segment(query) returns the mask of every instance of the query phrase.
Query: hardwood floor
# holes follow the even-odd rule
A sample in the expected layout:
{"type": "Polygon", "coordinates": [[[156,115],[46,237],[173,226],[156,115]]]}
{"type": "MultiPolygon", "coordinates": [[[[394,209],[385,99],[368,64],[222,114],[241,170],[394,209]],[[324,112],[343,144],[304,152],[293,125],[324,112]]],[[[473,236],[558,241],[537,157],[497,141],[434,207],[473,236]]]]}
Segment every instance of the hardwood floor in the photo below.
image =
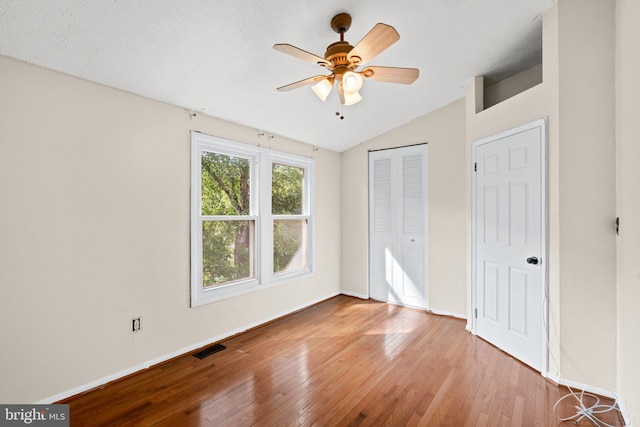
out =
{"type": "MultiPolygon", "coordinates": [[[[337,426],[357,425],[376,426],[542,426],[573,425],[559,422],[552,413],[553,405],[566,391],[547,381],[534,371],[466,331],[463,321],[378,302],[339,296],[292,315],[224,341],[227,349],[201,360],[189,354],[62,402],[70,404],[71,426],[125,426],[132,425],[165,426],[290,426],[294,425],[337,426]]],[[[602,419],[611,425],[622,425],[617,412],[603,414],[602,419]]],[[[572,414],[574,402],[566,400],[562,414],[572,414]]],[[[576,425],[593,426],[585,420],[576,425]]]]}

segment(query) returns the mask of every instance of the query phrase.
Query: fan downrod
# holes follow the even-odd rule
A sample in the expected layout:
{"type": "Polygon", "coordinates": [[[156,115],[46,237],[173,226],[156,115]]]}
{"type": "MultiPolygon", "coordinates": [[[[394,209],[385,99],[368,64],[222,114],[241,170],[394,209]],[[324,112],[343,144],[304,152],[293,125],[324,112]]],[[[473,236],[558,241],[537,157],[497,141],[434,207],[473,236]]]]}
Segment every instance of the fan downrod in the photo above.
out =
{"type": "Polygon", "coordinates": [[[352,20],[351,16],[347,13],[340,13],[332,18],[331,23],[331,28],[337,33],[343,35],[347,31],[348,31],[351,25],[352,20]]]}

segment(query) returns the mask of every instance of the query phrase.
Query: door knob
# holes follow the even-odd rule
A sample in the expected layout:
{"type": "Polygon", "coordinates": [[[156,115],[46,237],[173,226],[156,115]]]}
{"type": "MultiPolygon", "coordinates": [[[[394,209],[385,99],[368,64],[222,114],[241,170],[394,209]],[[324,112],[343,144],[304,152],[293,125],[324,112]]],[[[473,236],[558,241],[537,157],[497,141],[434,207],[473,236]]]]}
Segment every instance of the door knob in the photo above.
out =
{"type": "Polygon", "coordinates": [[[535,265],[538,264],[538,260],[537,257],[530,257],[526,259],[527,263],[535,265]]]}

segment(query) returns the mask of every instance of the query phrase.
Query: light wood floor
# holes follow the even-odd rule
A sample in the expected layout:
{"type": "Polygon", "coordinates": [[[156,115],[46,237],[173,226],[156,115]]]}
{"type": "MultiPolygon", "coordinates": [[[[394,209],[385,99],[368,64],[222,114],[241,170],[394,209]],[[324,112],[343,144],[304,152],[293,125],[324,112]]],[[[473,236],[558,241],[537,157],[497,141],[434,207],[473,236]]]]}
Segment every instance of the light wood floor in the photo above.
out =
{"type": "MultiPolygon", "coordinates": [[[[558,422],[551,412],[554,404],[566,391],[547,381],[534,371],[466,331],[463,321],[378,302],[339,296],[285,318],[224,341],[227,349],[201,360],[189,354],[100,388],[60,402],[70,404],[72,426],[110,425],[207,426],[290,426],[295,425],[336,426],[359,425],[382,426],[543,426],[572,425],[558,422]]],[[[604,420],[612,425],[622,425],[617,413],[609,413],[604,420]]],[[[575,402],[567,402],[562,411],[569,415],[575,402]]],[[[591,422],[583,421],[577,425],[592,426],[591,422]]]]}

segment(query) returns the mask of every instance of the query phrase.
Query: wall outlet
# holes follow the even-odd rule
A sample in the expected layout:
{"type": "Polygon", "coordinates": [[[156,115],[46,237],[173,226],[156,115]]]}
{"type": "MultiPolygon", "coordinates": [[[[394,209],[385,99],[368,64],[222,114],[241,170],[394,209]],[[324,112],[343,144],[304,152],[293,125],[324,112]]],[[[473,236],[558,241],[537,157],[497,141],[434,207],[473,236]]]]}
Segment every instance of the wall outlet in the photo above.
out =
{"type": "Polygon", "coordinates": [[[141,317],[133,317],[130,324],[131,329],[130,330],[135,333],[140,331],[142,326],[141,319],[141,317]]]}

